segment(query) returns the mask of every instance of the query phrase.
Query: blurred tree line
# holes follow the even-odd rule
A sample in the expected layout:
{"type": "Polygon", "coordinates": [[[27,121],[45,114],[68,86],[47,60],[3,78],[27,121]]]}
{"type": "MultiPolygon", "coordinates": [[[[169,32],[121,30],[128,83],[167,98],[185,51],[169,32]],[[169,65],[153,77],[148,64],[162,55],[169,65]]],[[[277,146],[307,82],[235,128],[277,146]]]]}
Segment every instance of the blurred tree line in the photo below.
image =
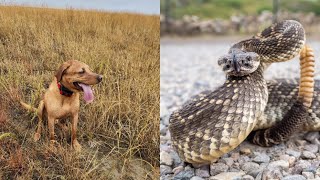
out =
{"type": "MultiPolygon", "coordinates": [[[[265,10],[273,11],[273,6],[274,0],[160,0],[161,8],[161,13],[166,14],[170,17],[175,18],[180,18],[184,15],[195,15],[201,18],[207,19],[212,18],[219,18],[226,19],[233,15],[237,15],[241,14],[246,15],[256,15],[260,13],[265,10]]],[[[279,6],[279,11],[298,12],[314,12],[316,16],[320,16],[320,0],[278,0],[279,6]]]]}

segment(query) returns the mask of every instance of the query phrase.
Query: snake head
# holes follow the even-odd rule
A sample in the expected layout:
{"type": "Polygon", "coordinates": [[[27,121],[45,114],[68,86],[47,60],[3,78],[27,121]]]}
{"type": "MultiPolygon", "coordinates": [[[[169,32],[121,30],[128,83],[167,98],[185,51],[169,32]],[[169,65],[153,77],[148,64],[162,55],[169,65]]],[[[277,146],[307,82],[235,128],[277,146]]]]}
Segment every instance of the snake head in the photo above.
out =
{"type": "Polygon", "coordinates": [[[239,50],[235,51],[232,51],[228,54],[223,56],[218,59],[218,64],[222,69],[228,76],[243,76],[248,75],[252,73],[259,67],[260,63],[260,59],[258,54],[253,52],[247,52],[239,50]]]}

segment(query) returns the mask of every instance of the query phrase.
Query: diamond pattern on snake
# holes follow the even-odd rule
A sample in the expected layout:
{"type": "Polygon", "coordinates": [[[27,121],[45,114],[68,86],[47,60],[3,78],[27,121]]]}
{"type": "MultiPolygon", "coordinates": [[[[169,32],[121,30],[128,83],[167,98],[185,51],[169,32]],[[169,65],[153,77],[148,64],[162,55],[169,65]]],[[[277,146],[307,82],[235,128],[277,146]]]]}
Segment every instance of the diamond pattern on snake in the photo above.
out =
{"type": "Polygon", "coordinates": [[[224,154],[232,150],[236,147],[249,136],[249,140],[257,144],[264,146],[268,146],[279,143],[287,138],[294,132],[303,126],[304,130],[311,130],[313,125],[318,125],[316,106],[317,102],[312,100],[314,95],[313,86],[314,60],[312,50],[310,47],[305,46],[305,33],[303,27],[299,22],[291,20],[287,20],[272,25],[257,35],[249,39],[236,43],[229,49],[228,53],[218,59],[218,64],[226,75],[226,80],[224,84],[215,90],[202,93],[188,101],[178,110],[171,114],[169,128],[171,135],[173,146],[177,151],[181,159],[188,163],[197,164],[208,164],[215,161],[224,154]],[[298,83],[289,82],[285,83],[277,82],[273,82],[267,83],[263,76],[264,70],[272,63],[287,61],[298,55],[300,51],[301,79],[299,83],[299,90],[297,89],[298,83]],[[280,91],[287,95],[280,98],[276,93],[280,91]]]}

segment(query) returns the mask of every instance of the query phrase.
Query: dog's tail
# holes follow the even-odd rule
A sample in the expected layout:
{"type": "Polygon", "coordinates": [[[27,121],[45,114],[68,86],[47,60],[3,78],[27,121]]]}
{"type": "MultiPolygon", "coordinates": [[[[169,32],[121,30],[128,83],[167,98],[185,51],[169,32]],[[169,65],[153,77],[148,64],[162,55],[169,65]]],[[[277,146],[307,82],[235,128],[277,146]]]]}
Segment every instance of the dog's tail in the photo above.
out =
{"type": "Polygon", "coordinates": [[[32,105],[27,104],[22,101],[20,101],[20,103],[25,109],[30,111],[33,112],[38,113],[38,109],[34,107],[30,106],[32,105]]]}
{"type": "Polygon", "coordinates": [[[37,108],[30,106],[32,105],[27,104],[22,101],[20,101],[20,104],[26,109],[32,112],[37,113],[39,119],[38,122],[38,126],[35,134],[34,135],[34,140],[37,141],[40,139],[41,130],[43,115],[44,115],[43,111],[45,110],[44,100],[40,101],[39,107],[37,108]]]}

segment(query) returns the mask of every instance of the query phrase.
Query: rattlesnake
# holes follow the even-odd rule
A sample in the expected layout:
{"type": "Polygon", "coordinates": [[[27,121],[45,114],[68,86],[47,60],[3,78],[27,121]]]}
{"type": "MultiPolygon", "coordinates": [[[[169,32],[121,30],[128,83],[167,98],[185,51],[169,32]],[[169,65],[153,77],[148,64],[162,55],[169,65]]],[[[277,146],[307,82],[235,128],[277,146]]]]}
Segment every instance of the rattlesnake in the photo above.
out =
{"type": "MultiPolygon", "coordinates": [[[[264,111],[267,105],[268,99],[268,91],[267,84],[263,76],[264,69],[271,63],[289,60],[298,54],[305,42],[305,35],[304,30],[301,24],[291,19],[275,24],[267,28],[259,34],[249,39],[237,43],[231,47],[228,54],[218,59],[218,63],[227,75],[227,79],[225,83],[213,92],[200,94],[195,98],[188,102],[180,109],[174,112],[170,117],[169,129],[171,134],[172,142],[179,155],[184,161],[195,164],[206,164],[216,161],[219,157],[237,147],[249,134],[254,129],[260,129],[263,123],[259,122],[264,120],[264,111]]],[[[310,105],[311,100],[310,95],[313,91],[312,86],[301,81],[300,86],[306,90],[307,94],[301,92],[298,100],[292,103],[292,108],[301,111],[302,116],[298,116],[288,113],[284,120],[289,121],[293,118],[303,122],[307,113],[306,105],[310,105]]],[[[264,143],[261,139],[270,138],[259,131],[251,136],[251,140],[264,143]]],[[[303,74],[307,77],[313,77],[313,74],[303,74]]]]}

